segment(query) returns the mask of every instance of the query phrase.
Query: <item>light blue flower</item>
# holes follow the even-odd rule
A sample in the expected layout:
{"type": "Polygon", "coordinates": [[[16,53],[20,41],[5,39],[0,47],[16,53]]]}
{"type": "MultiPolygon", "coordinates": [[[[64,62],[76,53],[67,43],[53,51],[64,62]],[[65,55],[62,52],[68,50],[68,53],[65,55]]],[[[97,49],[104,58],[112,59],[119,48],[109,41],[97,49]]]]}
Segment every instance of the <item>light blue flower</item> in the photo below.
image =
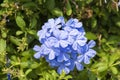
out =
{"type": "Polygon", "coordinates": [[[79,62],[84,62],[85,64],[89,64],[90,63],[90,59],[94,57],[96,55],[96,51],[92,50],[94,49],[88,49],[90,50],[86,51],[87,52],[83,54],[78,57],[79,62]]]}
{"type": "Polygon", "coordinates": [[[60,47],[60,46],[64,48],[68,46],[68,44],[69,44],[67,40],[68,36],[68,32],[67,32],[63,30],[57,30],[53,32],[53,34],[57,40],[57,44],[56,42],[54,46],[56,47],[60,47]]]}
{"type": "Polygon", "coordinates": [[[57,67],[57,71],[60,75],[61,74],[63,70],[67,75],[70,71],[73,71],[75,67],[78,71],[83,70],[84,66],[83,67],[82,63],[88,64],[90,63],[90,59],[94,57],[96,53],[96,51],[92,49],[95,45],[95,41],[92,40],[87,43],[87,38],[85,36],[85,32],[83,27],[82,22],[79,22],[78,19],[74,19],[72,18],[65,23],[63,16],[58,18],[54,19],[53,18],[48,20],[48,22],[47,22],[42,26],[42,30],[38,31],[37,35],[38,35],[40,43],[42,43],[42,45],[41,46],[35,45],[33,49],[36,53],[34,55],[35,58],[38,59],[42,57],[44,57],[51,67],[57,67]]]}
{"type": "Polygon", "coordinates": [[[72,72],[76,66],[77,71],[78,70],[79,71],[83,70],[84,66],[78,61],[77,56],[78,58],[77,53],[74,52],[70,54],[72,54],[71,57],[73,58],[70,59],[71,63],[71,65],[69,65],[69,68],[72,72]]]}
{"type": "Polygon", "coordinates": [[[75,40],[72,46],[73,49],[76,50],[77,50],[79,46],[84,46],[86,44],[87,40],[87,38],[83,35],[85,34],[81,34],[77,35],[75,40]]]}
{"type": "Polygon", "coordinates": [[[85,64],[89,64],[90,63],[90,59],[94,57],[96,55],[96,51],[92,49],[91,48],[95,46],[95,43],[92,39],[89,43],[84,46],[82,46],[78,49],[81,51],[79,51],[81,55],[78,56],[79,63],[80,62],[84,62],[85,64]]]}
{"type": "Polygon", "coordinates": [[[66,61],[62,62],[59,66],[57,70],[57,71],[60,75],[61,74],[63,70],[67,75],[70,71],[70,70],[68,66],[71,64],[70,61],[66,61]]]}
{"type": "Polygon", "coordinates": [[[72,18],[66,22],[66,26],[68,27],[77,28],[81,28],[83,26],[81,21],[80,23],[78,20],[79,19],[74,19],[72,18]]]}
{"type": "Polygon", "coordinates": [[[36,54],[34,54],[34,56],[37,60],[38,59],[43,55],[42,53],[44,48],[41,47],[37,45],[35,45],[33,49],[35,52],[36,50],[36,54]]]}
{"type": "Polygon", "coordinates": [[[60,53],[58,57],[57,56],[57,61],[60,62],[66,61],[70,59],[70,55],[69,55],[65,53],[60,53]]]}

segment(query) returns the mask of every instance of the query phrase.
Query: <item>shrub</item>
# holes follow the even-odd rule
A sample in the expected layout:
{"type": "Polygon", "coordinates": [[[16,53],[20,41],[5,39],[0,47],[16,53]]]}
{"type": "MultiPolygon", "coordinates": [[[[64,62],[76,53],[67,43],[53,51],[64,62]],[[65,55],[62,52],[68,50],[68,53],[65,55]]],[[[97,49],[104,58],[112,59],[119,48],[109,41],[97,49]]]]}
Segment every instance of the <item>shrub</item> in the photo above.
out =
{"type": "Polygon", "coordinates": [[[5,79],[10,78],[13,80],[69,80],[81,80],[79,79],[86,80],[97,80],[95,79],[102,80],[119,80],[120,78],[120,32],[119,34],[120,28],[120,16],[119,5],[120,1],[118,0],[98,0],[100,1],[94,0],[0,0],[0,76],[1,80],[7,80],[5,79]],[[94,58],[90,60],[90,64],[84,65],[84,70],[82,71],[78,71],[75,69],[68,74],[66,75],[63,71],[61,75],[56,72],[56,68],[51,68],[44,58],[36,59],[34,57],[35,52],[33,50],[34,45],[39,44],[37,45],[41,45],[38,40],[37,32],[41,29],[41,27],[48,19],[53,18],[60,17],[58,16],[62,16],[66,19],[64,20],[66,21],[71,18],[76,18],[81,22],[83,22],[84,27],[88,41],[91,40],[95,40],[96,44],[97,45],[93,48],[95,49],[97,53],[95,57],[94,58]]]}

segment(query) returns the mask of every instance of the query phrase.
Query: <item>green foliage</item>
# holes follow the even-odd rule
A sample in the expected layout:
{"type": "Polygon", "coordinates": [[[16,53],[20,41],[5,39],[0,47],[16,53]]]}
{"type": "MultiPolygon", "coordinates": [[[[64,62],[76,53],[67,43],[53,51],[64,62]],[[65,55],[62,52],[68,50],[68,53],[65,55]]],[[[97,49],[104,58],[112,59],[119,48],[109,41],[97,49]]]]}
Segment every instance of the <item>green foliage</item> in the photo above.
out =
{"type": "Polygon", "coordinates": [[[0,79],[2,80],[6,80],[7,78],[6,74],[10,72],[12,80],[120,80],[120,32],[120,8],[117,4],[118,0],[107,0],[107,3],[104,3],[104,0],[0,0],[0,79]],[[40,30],[42,25],[50,18],[58,17],[59,16],[64,16],[66,20],[72,17],[77,18],[81,21],[82,21],[84,25],[83,25],[86,31],[86,36],[88,40],[92,39],[96,41],[96,45],[95,49],[97,52],[97,56],[94,57],[89,65],[85,65],[85,69],[82,71],[78,71],[74,70],[74,71],[67,75],[65,75],[64,71],[60,76],[56,71],[56,69],[50,68],[49,64],[43,59],[41,59],[37,60],[33,58],[34,52],[32,49],[35,44],[39,44],[37,34],[36,34],[38,30],[40,30]],[[9,58],[8,60],[5,58],[9,58]]]}

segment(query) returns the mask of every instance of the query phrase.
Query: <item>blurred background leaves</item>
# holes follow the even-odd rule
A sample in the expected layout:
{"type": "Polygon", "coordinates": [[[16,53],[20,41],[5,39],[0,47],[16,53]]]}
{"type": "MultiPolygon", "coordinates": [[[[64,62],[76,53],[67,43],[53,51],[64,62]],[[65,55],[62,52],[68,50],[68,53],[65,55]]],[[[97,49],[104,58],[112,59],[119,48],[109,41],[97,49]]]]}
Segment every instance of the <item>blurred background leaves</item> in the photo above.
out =
{"type": "Polygon", "coordinates": [[[120,0],[105,0],[108,1],[102,0],[0,0],[0,76],[1,80],[6,80],[7,78],[6,73],[10,73],[11,75],[12,80],[97,80],[120,80],[120,37],[120,7],[118,7],[118,1],[120,0]],[[86,33],[86,38],[87,36],[88,40],[92,39],[95,40],[97,44],[95,48],[97,52],[97,56],[94,57],[89,65],[85,65],[85,70],[81,71],[79,71],[75,70],[68,75],[65,75],[64,72],[60,75],[55,71],[57,70],[49,67],[49,66],[44,59],[37,60],[33,58],[34,52],[32,49],[34,45],[35,44],[39,44],[37,34],[36,36],[37,31],[41,29],[41,26],[50,18],[54,18],[59,16],[64,16],[66,20],[72,17],[78,19],[82,22],[83,22],[86,33]],[[9,66],[6,66],[7,63],[6,58],[7,56],[10,60],[9,66]]]}

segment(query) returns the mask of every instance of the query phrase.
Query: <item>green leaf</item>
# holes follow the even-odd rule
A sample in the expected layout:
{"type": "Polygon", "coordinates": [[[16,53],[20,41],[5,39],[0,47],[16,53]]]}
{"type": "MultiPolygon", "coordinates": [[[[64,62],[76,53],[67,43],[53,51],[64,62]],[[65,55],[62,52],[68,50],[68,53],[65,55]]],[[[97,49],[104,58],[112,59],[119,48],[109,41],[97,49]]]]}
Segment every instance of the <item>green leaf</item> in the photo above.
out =
{"type": "Polygon", "coordinates": [[[89,4],[94,0],[86,0],[86,3],[89,4]]]}
{"type": "Polygon", "coordinates": [[[27,41],[29,41],[35,38],[38,39],[37,32],[34,30],[27,30],[28,33],[34,37],[31,39],[29,39],[30,37],[28,35],[28,39],[30,40],[27,41]]]}
{"type": "Polygon", "coordinates": [[[69,1],[70,0],[67,0],[66,7],[66,13],[69,17],[72,13],[71,5],[69,1]]]}
{"type": "Polygon", "coordinates": [[[36,26],[37,22],[36,18],[34,16],[30,21],[30,28],[34,28],[36,26]]]}
{"type": "Polygon", "coordinates": [[[20,65],[22,68],[27,68],[28,66],[28,62],[21,62],[20,65]]]}
{"type": "Polygon", "coordinates": [[[23,7],[30,8],[37,8],[37,5],[33,2],[25,2],[27,3],[23,4],[23,7]]]}
{"type": "Polygon", "coordinates": [[[72,79],[72,76],[71,75],[67,75],[67,77],[66,75],[64,79],[67,80],[72,79]]]}
{"type": "Polygon", "coordinates": [[[107,65],[101,65],[103,66],[99,66],[97,70],[99,71],[97,72],[103,72],[107,70],[108,69],[107,65]]]}
{"type": "Polygon", "coordinates": [[[110,67],[110,71],[111,70],[113,74],[117,74],[118,72],[117,68],[115,67],[110,67]]]}
{"type": "Polygon", "coordinates": [[[89,78],[89,80],[96,80],[96,75],[94,73],[90,72],[88,76],[89,78]]]}
{"type": "Polygon", "coordinates": [[[117,21],[116,24],[119,28],[120,26],[120,21],[117,21]]]}
{"type": "Polygon", "coordinates": [[[49,11],[50,10],[51,11],[55,6],[55,0],[47,0],[46,5],[49,11]]]}
{"type": "Polygon", "coordinates": [[[32,35],[37,36],[37,32],[34,30],[27,30],[28,33],[32,35]]]}
{"type": "Polygon", "coordinates": [[[10,41],[14,44],[18,46],[22,43],[20,43],[21,40],[13,36],[10,36],[10,41]]]}
{"type": "Polygon", "coordinates": [[[94,17],[91,21],[91,27],[94,28],[95,28],[97,24],[97,21],[94,17]]]}
{"type": "Polygon", "coordinates": [[[16,22],[19,28],[23,31],[25,30],[26,24],[24,20],[21,16],[16,16],[16,22]]]}
{"type": "Polygon", "coordinates": [[[2,39],[0,39],[0,53],[3,53],[6,49],[6,41],[2,39]]]}
{"type": "Polygon", "coordinates": [[[27,71],[26,69],[25,75],[28,75],[32,70],[33,69],[28,69],[27,71]]]}
{"type": "Polygon", "coordinates": [[[120,56],[120,55],[116,54],[118,53],[115,53],[111,55],[109,61],[109,66],[113,66],[111,65],[115,63],[114,62],[120,58],[119,56],[120,56]]]}
{"type": "Polygon", "coordinates": [[[51,13],[54,15],[60,17],[58,16],[63,16],[63,15],[62,11],[58,8],[54,8],[51,13]]]}
{"type": "Polygon", "coordinates": [[[2,32],[2,37],[5,38],[7,37],[7,33],[6,32],[2,32]]]}
{"type": "Polygon", "coordinates": [[[21,55],[25,57],[29,57],[34,53],[32,49],[28,49],[30,50],[27,50],[21,53],[21,55]]]}
{"type": "Polygon", "coordinates": [[[97,38],[97,37],[94,33],[90,32],[88,32],[87,31],[86,36],[89,40],[93,39],[91,40],[96,40],[97,38]]]}
{"type": "Polygon", "coordinates": [[[16,35],[18,36],[24,33],[22,32],[24,31],[16,31],[16,35]]]}
{"type": "Polygon", "coordinates": [[[39,65],[39,64],[35,62],[31,64],[30,68],[34,69],[40,66],[39,65]]]}

